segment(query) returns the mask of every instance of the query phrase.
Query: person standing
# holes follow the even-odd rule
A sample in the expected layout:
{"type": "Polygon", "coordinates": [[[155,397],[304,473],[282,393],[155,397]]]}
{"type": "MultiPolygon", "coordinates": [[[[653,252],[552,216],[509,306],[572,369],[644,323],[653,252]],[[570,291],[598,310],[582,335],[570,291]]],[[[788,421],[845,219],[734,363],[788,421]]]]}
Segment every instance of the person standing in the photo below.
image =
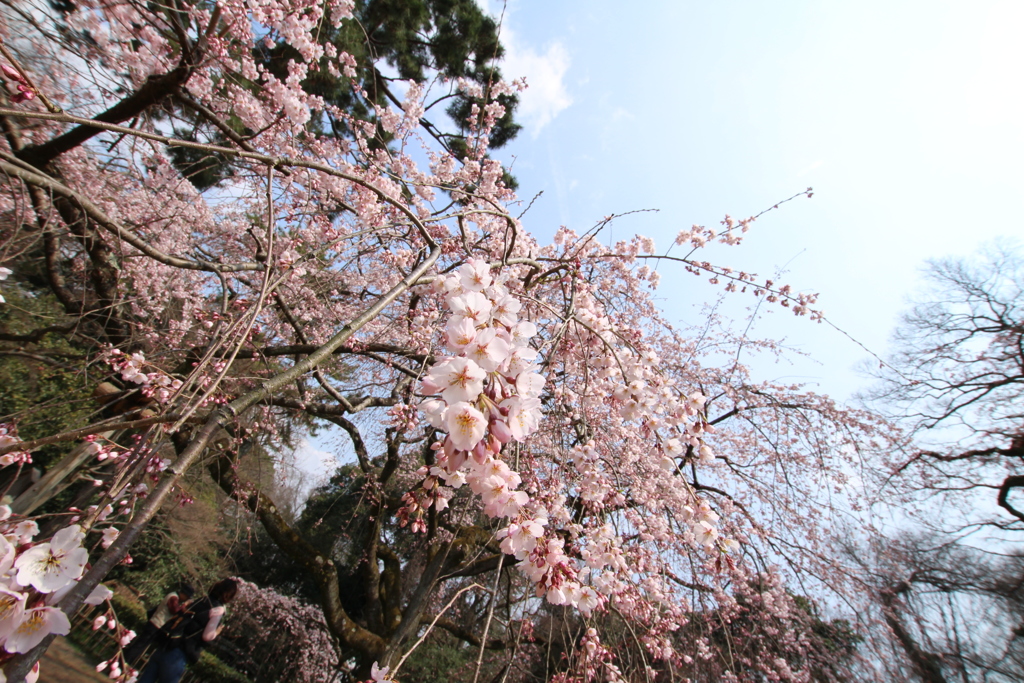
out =
{"type": "Polygon", "coordinates": [[[149,620],[138,634],[124,650],[123,654],[126,664],[134,668],[147,652],[151,650],[155,639],[161,627],[180,612],[192,598],[195,590],[188,583],[182,582],[175,591],[167,594],[161,602],[149,615],[149,620]]]}
{"type": "Polygon", "coordinates": [[[205,644],[217,638],[223,626],[222,621],[226,611],[226,605],[234,599],[237,593],[238,583],[232,579],[224,579],[213,585],[207,596],[189,604],[177,615],[162,626],[156,639],[159,646],[140,676],[138,683],[179,683],[187,665],[197,662],[205,644]]]}

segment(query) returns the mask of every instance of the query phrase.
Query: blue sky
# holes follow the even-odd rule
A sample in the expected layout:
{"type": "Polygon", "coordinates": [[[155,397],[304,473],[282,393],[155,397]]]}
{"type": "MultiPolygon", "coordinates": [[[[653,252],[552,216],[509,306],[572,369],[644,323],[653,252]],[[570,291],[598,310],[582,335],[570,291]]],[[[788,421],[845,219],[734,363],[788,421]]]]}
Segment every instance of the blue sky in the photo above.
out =
{"type": "MultiPolygon", "coordinates": [[[[794,202],[757,222],[743,246],[710,249],[708,260],[769,276],[782,266],[795,288],[821,293],[820,305],[835,324],[880,355],[926,258],[967,254],[994,237],[1020,235],[1024,201],[1024,2],[971,1],[745,2],[643,2],[631,10],[606,0],[512,1],[505,5],[502,34],[509,49],[504,76],[526,75],[529,85],[519,117],[526,127],[518,139],[496,155],[512,165],[524,199],[545,192],[525,219],[528,228],[544,240],[562,223],[582,231],[606,214],[653,208],[660,212],[624,218],[613,228],[616,239],[639,233],[653,237],[663,249],[683,226],[751,215],[811,185],[815,198],[794,202]]],[[[768,377],[804,378],[841,399],[866,383],[851,368],[868,354],[837,332],[778,311],[756,326],[759,334],[784,337],[815,360],[762,370],[768,377]]],[[[666,310],[681,321],[696,322],[699,305],[715,297],[715,290],[665,264],[659,295],[666,310]]],[[[740,296],[730,307],[740,317],[751,301],[740,296]]],[[[487,10],[500,15],[502,5],[491,0],[487,10]]]]}

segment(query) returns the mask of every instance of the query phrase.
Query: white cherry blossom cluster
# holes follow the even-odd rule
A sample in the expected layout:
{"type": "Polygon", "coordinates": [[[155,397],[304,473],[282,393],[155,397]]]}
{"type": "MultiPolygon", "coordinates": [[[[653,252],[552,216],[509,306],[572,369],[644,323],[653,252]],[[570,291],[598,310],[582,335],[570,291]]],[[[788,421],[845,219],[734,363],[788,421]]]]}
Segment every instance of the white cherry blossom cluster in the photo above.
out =
{"type": "Polygon", "coordinates": [[[545,538],[547,511],[531,503],[528,493],[518,489],[523,479],[499,458],[503,444],[524,441],[538,428],[541,415],[540,395],[546,382],[534,361],[539,354],[528,343],[538,330],[532,322],[519,320],[522,303],[499,282],[493,281],[487,262],[472,258],[455,273],[437,278],[432,287],[443,296],[450,314],[444,338],[451,355],[442,358],[430,368],[421,386],[428,398],[418,405],[432,426],[448,434],[438,445],[437,465],[420,472],[426,477],[422,488],[432,496],[425,504],[407,495],[406,503],[443,510],[453,490],[467,483],[482,502],[484,513],[495,519],[510,519],[509,525],[497,533],[503,549],[520,560],[520,568],[537,586],[537,591],[554,604],[572,604],[588,614],[601,602],[595,590],[578,584],[575,565],[563,552],[564,542],[558,538],[545,538]]]}
{"type": "MultiPolygon", "coordinates": [[[[0,281],[6,280],[9,275],[11,275],[13,271],[5,267],[0,267],[0,281]]],[[[5,303],[5,300],[2,294],[0,294],[0,303],[5,303]]]]}
{"type": "MultiPolygon", "coordinates": [[[[4,423],[0,425],[0,448],[4,448],[18,444],[21,441],[17,434],[17,428],[15,424],[11,423],[4,423]]],[[[0,466],[6,466],[20,464],[31,464],[32,460],[29,452],[21,450],[14,450],[0,456],[0,466]]]]}
{"type": "Polygon", "coordinates": [[[143,371],[147,364],[144,354],[140,352],[126,354],[115,348],[107,352],[104,356],[105,361],[120,373],[122,380],[139,385],[144,395],[155,400],[160,403],[167,403],[182,385],[181,380],[174,379],[160,371],[147,372],[143,371]]]}
{"type": "MultiPolygon", "coordinates": [[[[78,514],[71,519],[71,525],[59,530],[47,542],[37,540],[40,530],[37,521],[14,516],[9,506],[0,504],[0,649],[0,661],[14,654],[28,652],[50,634],[67,635],[70,630],[70,619],[57,605],[82,577],[88,560],[88,551],[83,545],[87,533],[78,522],[82,515],[75,507],[69,510],[78,514]]],[[[100,511],[93,505],[87,512],[87,516],[100,522],[110,515],[130,511],[129,499],[121,498],[118,509],[108,504],[100,511]]],[[[98,605],[112,597],[112,591],[100,584],[85,599],[86,604],[98,605]]],[[[101,532],[100,544],[104,549],[112,545],[120,532],[114,527],[92,530],[101,532]]],[[[14,429],[7,425],[0,427],[0,447],[19,442],[14,429]]],[[[118,626],[119,639],[124,646],[135,637],[134,631],[118,626]]],[[[39,678],[38,663],[25,680],[31,682],[39,678]]],[[[128,680],[135,672],[127,669],[124,676],[110,676],[119,680],[128,680]]],[[[5,683],[5,677],[0,669],[0,683],[5,683]]],[[[136,489],[131,492],[136,496],[145,493],[136,489]]]]}
{"type": "MultiPolygon", "coordinates": [[[[51,633],[66,635],[70,630],[70,622],[67,615],[55,605],[75,586],[82,575],[88,560],[88,550],[82,546],[86,534],[78,524],[58,530],[48,542],[35,542],[40,529],[35,521],[12,517],[9,506],[0,506],[0,644],[6,653],[26,653],[51,633]]],[[[112,595],[110,590],[100,584],[87,598],[87,604],[100,604],[112,595]]],[[[38,676],[37,669],[27,680],[34,681],[38,676]]],[[[0,683],[5,679],[0,671],[0,683]]]]}
{"type": "Polygon", "coordinates": [[[535,370],[537,353],[527,342],[538,332],[534,323],[517,319],[523,305],[501,284],[492,280],[489,266],[485,261],[472,259],[455,273],[435,280],[434,286],[444,297],[451,313],[445,335],[447,348],[452,353],[433,365],[422,382],[423,394],[430,396],[440,394],[440,398],[430,398],[420,403],[420,409],[434,427],[449,434],[443,442],[448,474],[458,473],[471,453],[477,464],[484,464],[490,455],[499,453],[501,445],[513,440],[523,441],[537,428],[540,417],[540,395],[546,380],[535,370]]]}
{"type": "MultiPolygon", "coordinates": [[[[685,394],[656,372],[659,361],[657,355],[649,351],[640,354],[639,359],[623,363],[625,373],[618,364],[609,363],[598,371],[598,376],[607,381],[620,383],[611,391],[623,420],[641,422],[643,431],[655,439],[654,455],[660,468],[670,476],[678,469],[680,460],[688,457],[702,465],[711,465],[715,460],[714,452],[703,438],[716,431],[704,416],[705,396],[699,392],[685,394]]],[[[578,470],[583,476],[580,486],[581,499],[595,508],[616,502],[614,487],[598,464],[600,456],[596,444],[590,443],[574,449],[573,460],[578,470]]],[[[720,536],[717,526],[719,515],[713,511],[708,503],[694,495],[692,504],[682,509],[682,519],[689,524],[694,543],[710,550],[717,548],[725,553],[738,547],[737,541],[720,536]]]]}

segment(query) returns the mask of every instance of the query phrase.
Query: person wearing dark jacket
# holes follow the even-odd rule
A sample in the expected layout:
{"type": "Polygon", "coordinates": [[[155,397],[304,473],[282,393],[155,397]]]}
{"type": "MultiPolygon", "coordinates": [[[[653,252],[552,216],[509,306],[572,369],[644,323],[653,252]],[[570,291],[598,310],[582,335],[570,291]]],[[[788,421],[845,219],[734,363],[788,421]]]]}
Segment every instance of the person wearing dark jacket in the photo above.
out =
{"type": "Polygon", "coordinates": [[[149,620],[136,636],[124,650],[124,658],[129,666],[136,667],[138,663],[152,647],[161,627],[183,610],[188,602],[194,596],[194,589],[187,583],[182,582],[175,591],[167,594],[158,606],[149,614],[149,620]]]}
{"type": "Polygon", "coordinates": [[[159,646],[142,673],[138,683],[179,683],[187,665],[197,662],[205,644],[217,638],[223,626],[222,620],[226,612],[226,605],[236,597],[238,585],[234,579],[225,579],[213,585],[207,596],[190,604],[175,617],[163,625],[156,640],[159,646]]]}

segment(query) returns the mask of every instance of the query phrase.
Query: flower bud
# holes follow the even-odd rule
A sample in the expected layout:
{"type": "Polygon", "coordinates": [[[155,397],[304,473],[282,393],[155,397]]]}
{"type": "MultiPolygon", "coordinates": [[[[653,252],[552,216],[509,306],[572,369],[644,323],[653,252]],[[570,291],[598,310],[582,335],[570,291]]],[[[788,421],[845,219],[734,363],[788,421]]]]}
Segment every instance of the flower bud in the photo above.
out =
{"type": "Polygon", "coordinates": [[[502,443],[507,443],[512,440],[513,436],[511,431],[506,422],[498,420],[494,420],[490,425],[490,432],[492,436],[502,443]]]}
{"type": "Polygon", "coordinates": [[[473,449],[473,454],[474,460],[480,464],[484,464],[488,460],[488,455],[485,440],[480,440],[473,449]]]}

